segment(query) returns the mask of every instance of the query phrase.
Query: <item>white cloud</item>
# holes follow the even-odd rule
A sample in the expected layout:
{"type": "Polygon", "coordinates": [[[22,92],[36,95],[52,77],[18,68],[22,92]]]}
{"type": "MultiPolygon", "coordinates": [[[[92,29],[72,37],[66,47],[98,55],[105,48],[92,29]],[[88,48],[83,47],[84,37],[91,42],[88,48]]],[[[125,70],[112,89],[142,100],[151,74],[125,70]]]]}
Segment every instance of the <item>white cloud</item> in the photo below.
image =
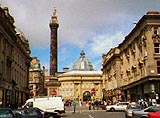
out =
{"type": "MultiPolygon", "coordinates": [[[[160,10],[159,0],[154,0],[154,2],[150,0],[114,0],[116,1],[108,0],[0,0],[0,3],[2,3],[2,6],[8,6],[10,11],[11,15],[15,18],[16,26],[22,30],[27,37],[30,43],[30,48],[34,47],[36,49],[49,48],[50,38],[50,31],[49,24],[53,10],[53,7],[56,7],[57,11],[58,18],[59,24],[58,35],[59,47],[63,47],[63,45],[67,45],[72,46],[71,45],[79,49],[84,49],[89,58],[93,59],[97,57],[95,56],[101,57],[102,53],[106,53],[110,48],[118,45],[124,38],[133,26],[133,21],[137,21],[149,10],[160,10]]],[[[59,60],[59,64],[67,65],[71,64],[65,64],[65,59],[69,59],[69,54],[70,54],[70,57],[76,56],[77,50],[72,53],[68,53],[68,50],[60,49],[61,59],[59,60]]],[[[44,63],[43,58],[40,58],[44,63]]]]}
{"type": "Polygon", "coordinates": [[[102,66],[102,58],[98,59],[100,60],[93,61],[93,63],[92,63],[94,67],[94,70],[100,70],[102,66]]]}
{"type": "Polygon", "coordinates": [[[104,53],[108,53],[106,52],[110,50],[109,49],[114,47],[117,46],[118,43],[123,40],[124,36],[121,32],[119,32],[113,35],[108,34],[106,35],[101,35],[94,37],[91,44],[89,45],[90,49],[90,55],[94,56],[101,55],[104,53]]]}
{"type": "Polygon", "coordinates": [[[124,23],[127,26],[129,23],[131,25],[132,20],[146,13],[147,10],[152,8],[156,9],[160,7],[156,4],[157,0],[154,2],[147,0],[143,1],[135,0],[123,0],[125,1],[119,0],[115,1],[105,0],[100,0],[102,1],[96,0],[89,1],[83,0],[50,0],[52,1],[40,0],[29,1],[23,0],[16,0],[12,1],[8,0],[0,0],[4,6],[8,6],[13,16],[15,17],[16,25],[22,30],[29,40],[31,46],[39,48],[45,48],[49,46],[50,36],[50,30],[49,26],[50,18],[52,14],[54,5],[57,9],[57,13],[60,26],[59,29],[59,37],[58,35],[60,45],[63,44],[70,44],[75,45],[78,47],[83,48],[89,44],[87,44],[89,39],[93,39],[92,37],[97,35],[97,32],[102,32],[105,30],[110,30],[111,32],[121,30],[127,30],[121,28],[124,27],[124,23]]]}
{"type": "Polygon", "coordinates": [[[64,47],[62,48],[60,48],[59,55],[59,61],[65,61],[68,55],[68,52],[66,48],[64,47]]]}

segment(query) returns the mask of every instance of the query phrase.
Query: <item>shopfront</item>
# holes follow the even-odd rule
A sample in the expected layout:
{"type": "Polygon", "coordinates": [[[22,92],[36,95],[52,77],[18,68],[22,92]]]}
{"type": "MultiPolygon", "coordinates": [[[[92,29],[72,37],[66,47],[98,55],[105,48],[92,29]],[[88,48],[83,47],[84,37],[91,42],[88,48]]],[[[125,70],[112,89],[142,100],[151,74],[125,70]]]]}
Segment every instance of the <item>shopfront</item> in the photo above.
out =
{"type": "Polygon", "coordinates": [[[159,98],[160,94],[160,82],[159,80],[147,79],[142,81],[136,82],[135,82],[126,86],[122,87],[123,91],[123,92],[125,95],[126,97],[127,95],[127,101],[138,101],[140,99],[155,99],[159,104],[160,102],[159,98]]]}

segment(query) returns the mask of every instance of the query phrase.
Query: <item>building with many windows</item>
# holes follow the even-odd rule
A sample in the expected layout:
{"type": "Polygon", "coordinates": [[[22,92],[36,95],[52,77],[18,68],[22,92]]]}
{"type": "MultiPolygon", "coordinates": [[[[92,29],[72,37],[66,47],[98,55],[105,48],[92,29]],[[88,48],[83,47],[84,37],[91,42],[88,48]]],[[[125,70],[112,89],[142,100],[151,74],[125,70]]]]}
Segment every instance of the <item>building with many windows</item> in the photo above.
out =
{"type": "Polygon", "coordinates": [[[107,54],[103,54],[103,79],[105,82],[105,94],[107,99],[117,100],[130,100],[134,101],[141,98],[152,99],[158,99],[160,95],[160,12],[156,11],[148,11],[147,14],[142,17],[136,24],[133,30],[127,35],[122,43],[121,43],[116,47],[110,50],[107,54]]]}
{"type": "Polygon", "coordinates": [[[29,43],[27,39],[21,31],[14,26],[14,19],[9,13],[9,11],[7,7],[2,8],[1,6],[0,8],[0,107],[8,107],[8,105],[10,105],[16,107],[21,106],[29,96],[28,82],[29,78],[30,55],[30,52],[29,43]]]}
{"type": "Polygon", "coordinates": [[[45,86],[45,79],[44,81],[45,77],[45,68],[44,66],[41,70],[41,67],[39,59],[36,57],[32,57],[32,58],[29,71],[29,85],[30,93],[30,97],[45,95],[46,95],[45,86]]]}
{"type": "Polygon", "coordinates": [[[58,79],[61,84],[59,88],[59,94],[62,95],[65,100],[69,99],[73,100],[74,99],[85,101],[96,99],[96,98],[101,99],[102,97],[102,71],[98,71],[94,70],[93,66],[90,61],[86,58],[85,54],[83,51],[80,53],[80,57],[77,60],[73,65],[73,68],[70,72],[69,70],[67,71],[65,67],[65,73],[59,75],[58,78],[58,79]]]}

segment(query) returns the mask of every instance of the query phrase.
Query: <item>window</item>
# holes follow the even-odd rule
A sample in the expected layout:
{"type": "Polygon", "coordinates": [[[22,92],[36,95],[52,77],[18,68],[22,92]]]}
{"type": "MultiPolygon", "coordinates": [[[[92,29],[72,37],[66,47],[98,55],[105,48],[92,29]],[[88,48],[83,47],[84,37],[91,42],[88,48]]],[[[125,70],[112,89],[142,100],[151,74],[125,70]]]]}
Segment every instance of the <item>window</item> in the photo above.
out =
{"type": "Polygon", "coordinates": [[[83,62],[81,62],[81,69],[85,69],[85,63],[83,62]]]}
{"type": "Polygon", "coordinates": [[[131,46],[131,49],[132,53],[135,53],[135,44],[134,42],[131,46]]]}
{"type": "Polygon", "coordinates": [[[158,35],[158,27],[154,27],[154,34],[157,35],[158,35]]]}
{"type": "Polygon", "coordinates": [[[160,61],[157,61],[157,73],[160,74],[160,61]]]}
{"type": "Polygon", "coordinates": [[[28,102],[25,106],[25,107],[29,106],[27,107],[33,107],[33,102],[28,102]]]}
{"type": "Polygon", "coordinates": [[[129,52],[129,48],[128,50],[125,50],[125,54],[128,61],[129,61],[130,56],[129,52]]]}
{"type": "Polygon", "coordinates": [[[154,53],[156,53],[160,54],[160,43],[154,43],[154,53]]]}

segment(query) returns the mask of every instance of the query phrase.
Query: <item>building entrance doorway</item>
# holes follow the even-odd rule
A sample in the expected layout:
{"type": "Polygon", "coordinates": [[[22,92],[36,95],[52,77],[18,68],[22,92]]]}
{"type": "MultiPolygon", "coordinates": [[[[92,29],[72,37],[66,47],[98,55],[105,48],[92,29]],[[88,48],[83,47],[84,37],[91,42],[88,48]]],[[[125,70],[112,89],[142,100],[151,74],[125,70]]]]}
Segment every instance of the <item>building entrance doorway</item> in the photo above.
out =
{"type": "Polygon", "coordinates": [[[91,93],[89,91],[85,91],[83,94],[83,101],[87,101],[91,100],[91,93]]]}

